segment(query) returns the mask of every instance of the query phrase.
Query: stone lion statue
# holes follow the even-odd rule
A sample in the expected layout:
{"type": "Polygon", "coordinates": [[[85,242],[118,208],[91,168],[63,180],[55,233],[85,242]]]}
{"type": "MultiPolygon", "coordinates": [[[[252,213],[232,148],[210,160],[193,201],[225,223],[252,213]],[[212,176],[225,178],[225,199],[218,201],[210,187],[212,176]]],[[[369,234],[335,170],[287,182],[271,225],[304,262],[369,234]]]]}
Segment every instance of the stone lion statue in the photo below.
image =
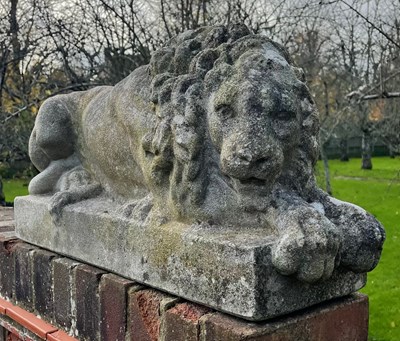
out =
{"type": "Polygon", "coordinates": [[[371,271],[378,262],[385,237],[383,228],[375,218],[359,207],[332,198],[317,187],[313,171],[318,155],[318,113],[305,82],[301,69],[297,68],[284,48],[264,36],[252,34],[245,26],[237,25],[228,29],[223,26],[204,27],[180,34],[152,56],[150,64],[138,68],[115,86],[105,86],[53,97],[44,102],[40,109],[30,140],[30,155],[33,163],[42,172],[30,182],[29,191],[33,195],[52,194],[51,213],[57,217],[66,205],[97,196],[106,196],[121,203],[121,214],[148,224],[162,224],[168,221],[201,222],[211,226],[228,225],[244,228],[261,227],[277,239],[271,254],[274,267],[284,275],[294,275],[300,280],[308,282],[329,278],[336,267],[343,266],[355,272],[371,271]]]}

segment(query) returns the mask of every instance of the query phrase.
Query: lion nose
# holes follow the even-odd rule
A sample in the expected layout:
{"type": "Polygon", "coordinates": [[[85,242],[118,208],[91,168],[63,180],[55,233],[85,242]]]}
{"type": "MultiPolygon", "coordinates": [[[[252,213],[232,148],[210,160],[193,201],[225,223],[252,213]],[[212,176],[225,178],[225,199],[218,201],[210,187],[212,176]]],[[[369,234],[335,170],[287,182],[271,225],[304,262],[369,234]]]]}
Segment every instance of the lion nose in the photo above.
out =
{"type": "Polygon", "coordinates": [[[222,170],[229,175],[243,180],[251,178],[255,178],[264,180],[268,178],[268,171],[270,167],[271,163],[271,158],[268,154],[266,150],[253,149],[245,148],[240,148],[222,159],[222,170]]]}
{"type": "Polygon", "coordinates": [[[270,160],[270,156],[265,153],[256,153],[256,152],[245,149],[241,149],[236,153],[236,157],[243,163],[247,163],[250,167],[258,167],[265,168],[270,160]]]}
{"type": "Polygon", "coordinates": [[[245,149],[241,149],[237,151],[235,156],[233,156],[237,158],[242,162],[247,163],[251,163],[254,158],[254,157],[250,151],[251,150],[245,149]]]}
{"type": "Polygon", "coordinates": [[[271,158],[266,151],[258,150],[252,150],[254,151],[246,150],[240,150],[237,154],[237,156],[243,164],[247,165],[248,169],[247,176],[250,177],[254,177],[264,179],[264,173],[268,171],[268,168],[271,158]]]}

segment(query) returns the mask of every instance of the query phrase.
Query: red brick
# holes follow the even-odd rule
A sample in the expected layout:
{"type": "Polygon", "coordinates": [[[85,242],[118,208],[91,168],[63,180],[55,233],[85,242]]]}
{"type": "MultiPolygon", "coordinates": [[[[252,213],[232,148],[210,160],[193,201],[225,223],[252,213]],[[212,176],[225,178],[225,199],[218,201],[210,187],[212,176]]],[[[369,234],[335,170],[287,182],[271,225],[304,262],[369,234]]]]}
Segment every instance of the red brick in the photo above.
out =
{"type": "Polygon", "coordinates": [[[10,332],[6,332],[6,336],[5,340],[8,341],[22,341],[24,340],[17,335],[10,332]]]}
{"type": "Polygon", "coordinates": [[[334,309],[325,308],[313,319],[309,322],[310,333],[313,337],[313,340],[329,340],[342,340],[363,341],[368,339],[368,318],[369,314],[368,299],[367,295],[355,294],[348,299],[336,304],[336,308],[334,309]]]}
{"type": "Polygon", "coordinates": [[[52,287],[53,283],[52,272],[52,261],[57,255],[48,251],[41,249],[37,249],[32,252],[33,265],[33,272],[32,276],[33,280],[33,287],[34,307],[38,313],[47,317],[53,319],[54,314],[53,297],[52,287]]]}
{"type": "Polygon", "coordinates": [[[201,333],[203,341],[237,341],[241,340],[262,341],[366,341],[368,337],[368,300],[366,296],[359,294],[354,294],[348,297],[331,301],[289,316],[262,323],[252,323],[241,320],[218,313],[206,315],[202,323],[201,333]]]}
{"type": "Polygon", "coordinates": [[[72,310],[71,302],[76,301],[74,288],[75,282],[75,271],[72,270],[81,263],[77,262],[67,258],[59,258],[53,260],[52,264],[53,290],[53,295],[54,317],[56,322],[65,329],[68,330],[71,328],[72,320],[76,319],[76,312],[72,310]]]}
{"type": "Polygon", "coordinates": [[[127,313],[127,296],[128,288],[135,284],[133,282],[113,274],[106,274],[102,276],[100,283],[100,300],[101,322],[101,340],[108,341],[124,341],[126,335],[127,313]]]}
{"type": "Polygon", "coordinates": [[[59,331],[56,331],[47,335],[47,341],[79,341],[73,337],[62,331],[58,330],[59,331]]]}
{"type": "Polygon", "coordinates": [[[0,314],[6,315],[4,314],[6,314],[6,310],[9,308],[13,307],[13,304],[0,297],[0,314]]]}
{"type": "Polygon", "coordinates": [[[168,308],[168,304],[176,300],[175,298],[157,291],[149,289],[150,290],[143,290],[130,292],[128,296],[128,314],[129,318],[128,323],[129,340],[134,341],[155,341],[159,338],[162,313],[168,308]]]}
{"type": "Polygon", "coordinates": [[[15,227],[14,226],[14,221],[0,221],[0,233],[7,232],[9,232],[14,231],[15,227]]]}
{"type": "Polygon", "coordinates": [[[209,308],[190,303],[182,303],[177,305],[165,312],[162,331],[164,341],[195,341],[199,340],[200,330],[200,324],[199,322],[200,318],[211,311],[209,308]]]}
{"type": "Polygon", "coordinates": [[[14,220],[14,208],[12,207],[0,207],[0,221],[14,220]]]}
{"type": "Polygon", "coordinates": [[[12,308],[7,308],[6,313],[11,319],[17,322],[22,326],[26,328],[34,333],[40,337],[46,340],[46,335],[57,330],[57,328],[51,325],[40,319],[33,314],[17,306],[10,307],[12,308]]]}
{"type": "Polygon", "coordinates": [[[15,228],[15,223],[13,215],[13,210],[12,208],[8,208],[0,207],[0,233],[3,232],[9,232],[14,230],[15,228]]]}
{"type": "Polygon", "coordinates": [[[79,265],[74,269],[75,273],[75,286],[76,308],[76,327],[79,334],[79,338],[84,338],[85,340],[96,341],[100,340],[100,325],[101,321],[100,314],[99,285],[101,277],[105,272],[97,268],[87,265],[79,265]]]}
{"type": "Polygon", "coordinates": [[[5,328],[3,328],[0,324],[0,341],[6,341],[6,332],[7,332],[5,328]]]}
{"type": "Polygon", "coordinates": [[[33,305],[33,296],[32,273],[32,261],[31,250],[35,249],[35,247],[31,245],[24,243],[17,243],[14,247],[14,255],[15,277],[15,298],[18,303],[31,310],[33,305]]]}
{"type": "Polygon", "coordinates": [[[22,242],[14,237],[9,238],[0,236],[0,292],[3,297],[13,298],[14,285],[15,281],[14,260],[13,255],[16,244],[22,242]]]}
{"type": "Polygon", "coordinates": [[[6,336],[7,338],[9,334],[14,334],[14,336],[21,338],[23,334],[25,338],[27,339],[23,341],[30,341],[33,339],[27,335],[27,329],[23,327],[22,327],[13,321],[11,320],[12,321],[11,324],[3,319],[2,322],[1,320],[2,325],[6,331],[6,336]],[[15,326],[18,325],[18,327],[15,326]]]}

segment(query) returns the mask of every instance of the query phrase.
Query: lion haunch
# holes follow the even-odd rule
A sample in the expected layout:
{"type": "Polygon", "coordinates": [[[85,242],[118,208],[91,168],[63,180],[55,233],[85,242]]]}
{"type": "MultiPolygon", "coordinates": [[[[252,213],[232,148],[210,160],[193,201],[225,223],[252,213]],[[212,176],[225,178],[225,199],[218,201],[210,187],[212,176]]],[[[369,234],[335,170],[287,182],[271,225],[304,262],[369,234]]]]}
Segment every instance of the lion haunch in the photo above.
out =
{"type": "Polygon", "coordinates": [[[318,157],[318,114],[300,69],[296,67],[284,48],[264,36],[251,34],[245,26],[238,25],[228,29],[223,26],[204,27],[183,33],[170,41],[169,45],[155,52],[149,65],[137,68],[124,80],[112,87],[99,87],[86,91],[56,96],[46,101],[40,109],[30,141],[30,154],[32,161],[41,172],[29,185],[30,194],[54,194],[50,209],[55,218],[62,213],[62,208],[66,205],[100,195],[108,196],[121,203],[121,213],[149,224],[157,224],[169,221],[194,222],[199,221],[215,225],[231,225],[243,228],[264,227],[265,233],[275,235],[276,241],[272,255],[272,262],[279,272],[309,282],[329,278],[336,267],[343,266],[357,272],[365,272],[375,267],[379,259],[385,235],[381,225],[369,214],[356,206],[333,199],[316,187],[313,170],[318,157]]]}

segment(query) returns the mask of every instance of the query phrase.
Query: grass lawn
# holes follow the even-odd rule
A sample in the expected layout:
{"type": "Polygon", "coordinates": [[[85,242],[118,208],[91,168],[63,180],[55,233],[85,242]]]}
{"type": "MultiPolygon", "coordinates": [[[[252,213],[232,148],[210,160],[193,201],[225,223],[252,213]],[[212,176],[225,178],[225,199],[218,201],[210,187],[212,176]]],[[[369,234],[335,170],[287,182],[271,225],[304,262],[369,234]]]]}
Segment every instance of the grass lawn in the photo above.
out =
{"type": "Polygon", "coordinates": [[[28,188],[27,186],[29,182],[29,180],[21,179],[15,179],[11,180],[2,178],[3,184],[3,191],[5,195],[7,203],[8,202],[13,202],[15,197],[17,196],[21,196],[29,194],[28,193],[28,188]]]}
{"type": "MultiPolygon", "coordinates": [[[[354,203],[364,208],[371,213],[384,225],[387,236],[381,260],[377,268],[368,274],[368,282],[362,292],[368,294],[370,301],[370,339],[375,341],[400,341],[400,248],[399,244],[400,240],[400,159],[392,159],[383,157],[373,159],[373,169],[369,171],[360,169],[361,162],[358,158],[346,163],[335,160],[329,160],[333,195],[340,199],[354,203]]],[[[319,183],[323,183],[323,175],[322,164],[318,164],[317,172],[319,183]]]]}
{"type": "MultiPolygon", "coordinates": [[[[377,341],[396,341],[400,340],[400,238],[400,158],[392,159],[385,157],[373,158],[373,170],[360,170],[361,159],[353,159],[348,162],[341,162],[337,160],[330,160],[330,166],[333,195],[337,198],[357,204],[373,214],[381,221],[386,230],[387,236],[381,261],[377,268],[369,274],[367,286],[361,291],[369,295],[370,302],[370,340],[377,341]]],[[[4,191],[7,201],[12,201],[15,196],[27,194],[26,180],[4,180],[4,191]]],[[[323,184],[323,174],[322,163],[317,165],[318,183],[323,184]]]]}

